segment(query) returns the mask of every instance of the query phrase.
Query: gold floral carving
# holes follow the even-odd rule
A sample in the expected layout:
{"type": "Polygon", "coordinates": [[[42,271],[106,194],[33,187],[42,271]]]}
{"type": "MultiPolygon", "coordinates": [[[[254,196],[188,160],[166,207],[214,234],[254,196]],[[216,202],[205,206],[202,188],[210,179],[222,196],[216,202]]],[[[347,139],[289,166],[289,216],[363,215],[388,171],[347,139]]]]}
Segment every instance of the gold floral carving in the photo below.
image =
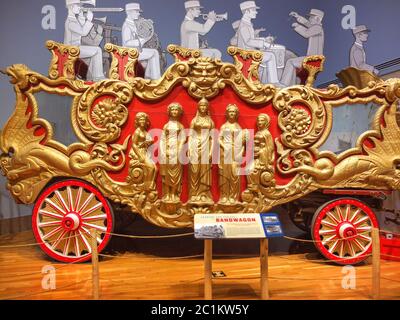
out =
{"type": "Polygon", "coordinates": [[[75,46],[70,46],[59,43],[52,41],[47,41],[46,46],[52,54],[52,58],[49,69],[49,79],[56,79],[60,77],[64,77],[70,79],[75,79],[75,64],[80,55],[80,51],[79,47],[75,46]],[[62,55],[66,55],[67,57],[63,67],[63,73],[59,75],[59,70],[58,66],[59,62],[59,57],[56,52],[58,51],[62,55]]]}
{"type": "Polygon", "coordinates": [[[121,80],[131,83],[135,77],[135,69],[138,62],[139,52],[136,48],[128,48],[122,47],[109,43],[105,44],[105,50],[112,55],[112,60],[109,72],[109,78],[113,80],[121,80]],[[124,77],[122,80],[119,72],[119,65],[120,61],[116,55],[120,56],[122,58],[128,56],[128,60],[126,65],[124,67],[124,77]]]}
{"type": "Polygon", "coordinates": [[[304,86],[295,86],[280,91],[274,98],[274,106],[279,112],[279,126],[282,131],[282,142],[286,147],[294,149],[309,147],[318,141],[326,130],[331,130],[327,122],[327,111],[322,101],[316,92],[304,86]]]}
{"type": "Polygon", "coordinates": [[[172,55],[175,57],[175,62],[179,62],[183,60],[184,59],[197,58],[201,57],[201,51],[198,49],[190,49],[175,45],[172,44],[167,47],[167,51],[172,55]]]}
{"type": "Polygon", "coordinates": [[[90,87],[86,92],[74,100],[72,112],[72,120],[76,133],[81,140],[86,143],[97,142],[112,142],[119,138],[122,126],[125,124],[128,118],[128,111],[127,106],[133,98],[132,90],[128,83],[114,80],[99,82],[90,87]],[[99,101],[102,96],[103,100],[99,101]]]}

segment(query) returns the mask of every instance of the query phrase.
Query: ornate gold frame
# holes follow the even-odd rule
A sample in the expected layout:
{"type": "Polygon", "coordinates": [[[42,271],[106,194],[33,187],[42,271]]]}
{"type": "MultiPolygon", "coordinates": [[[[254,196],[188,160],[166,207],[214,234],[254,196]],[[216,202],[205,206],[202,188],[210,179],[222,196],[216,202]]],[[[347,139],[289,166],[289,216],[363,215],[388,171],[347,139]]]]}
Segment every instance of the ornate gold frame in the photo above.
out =
{"type": "MultiPolygon", "coordinates": [[[[392,79],[382,82],[370,82],[368,87],[361,89],[350,86],[342,89],[333,84],[325,90],[319,90],[309,86],[297,86],[281,89],[244,77],[236,61],[236,65],[199,56],[195,53],[182,51],[179,47],[169,47],[170,52],[191,58],[185,61],[178,61],[169,67],[161,79],[154,81],[131,77],[139,52],[108,45],[106,50],[122,55],[128,55],[130,60],[125,67],[126,81],[118,81],[115,62],[110,71],[111,79],[92,84],[70,78],[72,74],[68,72],[56,79],[55,71],[49,78],[32,71],[24,65],[13,65],[6,70],[16,91],[16,106],[14,112],[3,129],[0,136],[1,168],[8,180],[8,189],[17,201],[28,204],[34,202],[46,184],[55,177],[76,177],[92,183],[109,199],[126,205],[152,223],[167,228],[192,227],[194,214],[201,212],[262,212],[322,188],[363,188],[385,190],[400,190],[400,130],[396,120],[397,107],[400,96],[400,79],[392,79]],[[260,182],[244,191],[240,200],[229,207],[208,203],[164,203],[152,186],[155,182],[139,175],[151,167],[133,163],[132,151],[127,159],[130,136],[121,142],[117,143],[128,117],[128,106],[136,98],[148,104],[166,98],[172,90],[180,85],[190,96],[201,104],[207,104],[230,87],[243,102],[250,106],[271,106],[278,113],[278,125],[281,133],[272,144],[263,147],[265,151],[257,159],[259,166],[249,178],[260,182]],[[356,147],[340,155],[318,149],[326,140],[332,128],[332,109],[343,104],[370,103],[380,104],[372,129],[359,138],[356,147]],[[53,139],[53,129],[49,122],[38,117],[38,104],[33,95],[39,91],[72,96],[73,100],[71,119],[74,130],[80,142],[67,147],[53,139]],[[130,161],[130,173],[126,182],[116,182],[109,175],[118,171],[130,161]],[[292,179],[285,185],[277,185],[273,177],[278,174],[292,179]],[[275,165],[271,165],[271,159],[264,159],[266,153],[276,153],[275,165]],[[103,102],[96,103],[100,97],[107,97],[103,102]],[[298,122],[304,123],[303,127],[297,126],[298,122]]],[[[253,67],[258,65],[263,55],[235,51],[231,48],[227,50],[233,55],[242,54],[253,60],[253,67]]],[[[269,139],[268,126],[259,128],[258,139],[269,139]]],[[[70,48],[61,49],[73,54],[68,64],[76,58],[76,52],[70,48]]],[[[50,70],[56,63],[53,56],[50,70]]],[[[267,118],[260,110],[260,117],[267,118]]]]}

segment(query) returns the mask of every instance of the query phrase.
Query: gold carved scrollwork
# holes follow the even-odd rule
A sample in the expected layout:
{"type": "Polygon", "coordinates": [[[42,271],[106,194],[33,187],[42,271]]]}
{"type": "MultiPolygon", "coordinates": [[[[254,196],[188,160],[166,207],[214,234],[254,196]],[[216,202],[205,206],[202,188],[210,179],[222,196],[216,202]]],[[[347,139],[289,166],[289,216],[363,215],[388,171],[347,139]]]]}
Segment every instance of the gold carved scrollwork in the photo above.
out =
{"type": "Polygon", "coordinates": [[[276,95],[273,101],[274,106],[279,112],[279,126],[282,131],[282,143],[289,148],[297,149],[309,147],[319,141],[326,130],[330,130],[329,125],[327,128],[327,110],[323,103],[316,93],[310,90],[307,87],[297,86],[282,90],[276,95]]]}
{"type": "Polygon", "coordinates": [[[129,82],[127,83],[132,83],[135,77],[135,69],[138,62],[139,55],[139,51],[134,48],[127,48],[118,46],[113,44],[107,43],[105,46],[105,50],[112,55],[112,61],[109,72],[109,78],[113,80],[121,80],[129,82]],[[122,59],[128,55],[128,60],[126,65],[124,67],[124,77],[122,80],[119,71],[119,67],[120,60],[114,55],[119,55],[122,59]]]}
{"type": "Polygon", "coordinates": [[[308,74],[305,85],[308,87],[312,87],[316,79],[317,74],[323,71],[324,69],[325,57],[322,55],[314,55],[312,56],[308,56],[303,60],[302,67],[306,70],[308,74]],[[319,66],[315,65],[312,65],[315,63],[319,63],[319,66]]]}
{"type": "Polygon", "coordinates": [[[130,85],[124,82],[110,80],[97,83],[88,90],[80,97],[78,97],[74,100],[72,114],[72,120],[76,133],[81,140],[87,143],[91,143],[92,141],[105,143],[112,142],[119,138],[121,132],[121,128],[126,122],[128,118],[128,111],[127,106],[133,98],[133,94],[130,85]],[[104,99],[99,101],[102,96],[104,99]]]}
{"type": "Polygon", "coordinates": [[[361,70],[353,67],[349,67],[342,70],[338,73],[336,75],[340,80],[344,86],[344,87],[349,86],[354,86],[359,89],[362,89],[368,86],[370,82],[380,83],[384,81],[374,74],[366,70],[361,70]]]}
{"type": "Polygon", "coordinates": [[[179,46],[178,45],[170,44],[167,48],[168,52],[175,57],[175,62],[179,62],[183,60],[187,60],[191,58],[196,58],[194,59],[201,57],[201,51],[198,49],[190,49],[179,46]]]}
{"type": "Polygon", "coordinates": [[[64,77],[70,79],[75,79],[75,62],[79,57],[80,51],[79,47],[75,46],[70,46],[59,43],[52,41],[47,41],[46,46],[52,54],[52,58],[49,69],[49,78],[54,80],[59,78],[64,77]],[[58,65],[60,63],[59,58],[56,51],[58,51],[60,55],[66,55],[67,57],[64,63],[63,70],[63,74],[59,74],[59,70],[58,65]]]}
{"type": "Polygon", "coordinates": [[[263,53],[259,51],[250,50],[246,50],[236,47],[230,46],[227,50],[228,54],[232,56],[234,60],[234,63],[238,71],[241,73],[244,71],[243,68],[244,67],[243,63],[239,60],[238,56],[240,56],[243,60],[247,60],[251,59],[251,64],[248,71],[248,75],[247,79],[251,82],[259,82],[259,67],[262,61],[263,57],[263,53]]]}
{"type": "Polygon", "coordinates": [[[200,57],[196,59],[192,58],[186,61],[181,61],[174,64],[167,70],[160,80],[152,81],[146,79],[136,78],[132,84],[135,95],[141,99],[150,101],[161,99],[170,93],[174,87],[180,83],[186,88],[191,96],[197,99],[205,98],[210,99],[216,96],[229,84],[241,98],[252,104],[259,104],[268,102],[273,98],[277,90],[273,85],[266,85],[256,82],[250,81],[243,76],[242,72],[237,69],[233,64],[226,63],[206,57],[200,57]]]}

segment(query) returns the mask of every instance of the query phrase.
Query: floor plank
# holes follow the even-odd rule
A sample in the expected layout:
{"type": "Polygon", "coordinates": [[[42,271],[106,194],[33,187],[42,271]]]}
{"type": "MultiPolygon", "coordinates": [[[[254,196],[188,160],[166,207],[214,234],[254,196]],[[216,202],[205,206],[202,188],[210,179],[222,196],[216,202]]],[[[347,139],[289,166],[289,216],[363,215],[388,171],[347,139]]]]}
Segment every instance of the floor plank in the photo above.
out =
{"type": "MultiPolygon", "coordinates": [[[[145,300],[172,299],[203,299],[203,258],[174,259],[136,252],[125,251],[112,258],[107,257],[100,260],[100,299],[141,299],[145,300]]],[[[36,247],[11,248],[0,249],[0,299],[58,299],[77,300],[92,299],[91,273],[91,263],[68,265],[52,262],[36,247]],[[42,268],[49,265],[56,267],[56,291],[46,291],[42,289],[42,268]]],[[[286,254],[274,253],[269,258],[269,282],[271,299],[371,299],[371,265],[365,264],[356,267],[356,289],[347,290],[342,288],[342,267],[329,263],[314,252],[299,254],[286,254]]],[[[227,277],[213,280],[213,293],[215,299],[258,299],[260,290],[259,281],[259,258],[254,254],[247,254],[242,257],[216,256],[213,262],[213,271],[224,271],[227,277]]],[[[400,299],[400,262],[381,261],[381,299],[400,299]]],[[[0,246],[13,244],[34,242],[31,232],[25,232],[14,235],[0,237],[0,246]]]]}

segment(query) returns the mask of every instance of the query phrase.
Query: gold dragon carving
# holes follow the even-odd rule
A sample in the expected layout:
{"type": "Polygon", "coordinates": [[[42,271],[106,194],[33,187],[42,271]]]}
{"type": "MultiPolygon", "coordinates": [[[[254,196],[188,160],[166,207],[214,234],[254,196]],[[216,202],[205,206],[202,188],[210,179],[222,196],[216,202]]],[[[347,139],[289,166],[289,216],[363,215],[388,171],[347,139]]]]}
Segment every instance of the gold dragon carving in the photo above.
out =
{"type": "Polygon", "coordinates": [[[174,63],[159,80],[153,81],[137,78],[129,82],[106,80],[90,85],[78,80],[71,80],[64,77],[53,80],[32,71],[23,65],[10,66],[7,70],[16,91],[16,109],[2,131],[0,139],[1,157],[1,167],[8,180],[8,187],[14,198],[23,203],[33,203],[44,186],[54,177],[77,177],[94,184],[110,200],[129,206],[132,212],[139,214],[152,223],[164,227],[172,228],[191,227],[195,213],[224,212],[224,208],[218,204],[202,206],[164,201],[154,188],[156,170],[153,175],[144,175],[145,170],[151,170],[151,163],[144,158],[145,150],[153,143],[146,133],[150,120],[146,114],[137,115],[136,131],[121,144],[117,143],[128,118],[128,107],[133,100],[138,98],[147,102],[162,100],[178,85],[183,86],[192,97],[203,103],[211,101],[229,85],[244,102],[253,105],[261,105],[270,102],[278,113],[278,124],[282,134],[273,141],[270,137],[267,124],[270,120],[260,112],[261,121],[258,127],[258,167],[251,172],[249,179],[260,182],[256,188],[249,183],[250,188],[243,193],[234,209],[243,212],[261,212],[303,196],[320,188],[338,188],[347,187],[377,189],[400,189],[400,130],[395,118],[400,94],[400,80],[393,79],[378,83],[372,82],[365,88],[347,87],[343,89],[333,85],[324,91],[305,86],[296,86],[280,90],[272,86],[250,81],[241,74],[235,65],[200,57],[174,63]],[[360,137],[355,148],[338,155],[318,149],[326,140],[332,127],[332,109],[339,105],[374,102],[380,106],[372,129],[360,137]],[[73,127],[80,142],[67,147],[53,140],[53,129],[47,121],[38,117],[38,107],[34,94],[39,91],[72,96],[73,100],[71,118],[73,127]],[[130,169],[126,181],[118,182],[112,179],[110,174],[121,170],[129,162],[130,169]],[[287,185],[278,185],[273,177],[275,173],[293,178],[287,185]],[[275,167],[265,154],[275,154],[275,167]],[[374,148],[364,144],[366,140],[372,141],[374,148]],[[40,127],[44,133],[39,135],[35,134],[40,127]],[[29,105],[31,112],[26,113],[29,105]]]}

